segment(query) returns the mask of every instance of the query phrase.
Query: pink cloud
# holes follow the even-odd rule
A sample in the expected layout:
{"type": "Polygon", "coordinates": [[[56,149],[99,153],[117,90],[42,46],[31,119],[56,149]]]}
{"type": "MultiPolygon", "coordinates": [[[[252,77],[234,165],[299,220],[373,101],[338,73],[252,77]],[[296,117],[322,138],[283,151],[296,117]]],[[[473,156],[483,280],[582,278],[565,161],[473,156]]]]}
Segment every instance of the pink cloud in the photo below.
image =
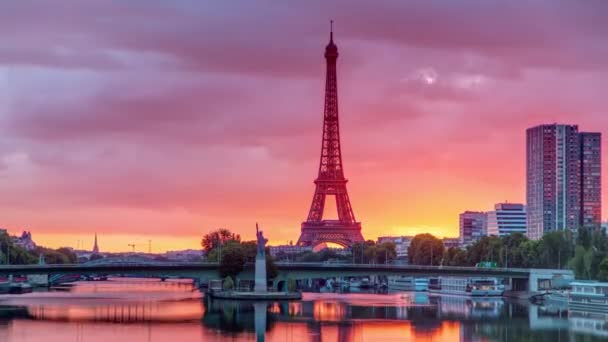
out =
{"type": "Polygon", "coordinates": [[[468,0],[452,6],[438,1],[391,2],[314,2],[282,4],[241,2],[204,5],[197,2],[87,2],[63,0],[51,6],[28,0],[3,4],[0,17],[0,102],[0,175],[1,205],[11,209],[11,222],[27,225],[33,213],[45,213],[34,220],[41,230],[98,229],[144,232],[147,227],[162,231],[153,221],[176,218],[190,234],[196,225],[228,225],[240,230],[244,223],[263,216],[280,239],[295,235],[308,209],[320,146],[324,75],[323,50],[328,38],[326,13],[336,20],[336,40],[341,53],[338,63],[341,121],[345,166],[355,210],[370,238],[397,227],[433,226],[448,229],[456,226],[458,210],[483,210],[504,199],[524,200],[524,128],[544,122],[578,123],[582,130],[601,131],[606,125],[604,93],[608,62],[606,3],[592,1],[580,4],[544,1],[513,5],[468,0]],[[420,70],[434,71],[434,82],[421,82],[420,70]],[[86,211],[73,222],[56,213],[86,211]],[[119,211],[129,219],[109,219],[106,214],[119,211]],[[105,218],[97,227],[95,215],[105,218]]]}

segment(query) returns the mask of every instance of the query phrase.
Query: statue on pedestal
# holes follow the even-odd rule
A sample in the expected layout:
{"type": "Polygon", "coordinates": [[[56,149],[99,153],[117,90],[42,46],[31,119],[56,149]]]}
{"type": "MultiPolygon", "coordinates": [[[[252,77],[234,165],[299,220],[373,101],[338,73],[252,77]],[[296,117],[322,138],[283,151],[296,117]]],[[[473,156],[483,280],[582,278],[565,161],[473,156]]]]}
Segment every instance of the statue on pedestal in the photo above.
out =
{"type": "Polygon", "coordinates": [[[269,241],[263,237],[263,232],[259,230],[258,224],[256,223],[257,250],[255,266],[255,286],[254,291],[258,293],[267,293],[267,281],[266,262],[265,245],[269,241]]]}
{"type": "Polygon", "coordinates": [[[265,246],[268,241],[268,240],[264,238],[263,233],[264,232],[259,230],[258,223],[256,223],[256,227],[257,247],[257,256],[260,257],[265,257],[265,246]]]}

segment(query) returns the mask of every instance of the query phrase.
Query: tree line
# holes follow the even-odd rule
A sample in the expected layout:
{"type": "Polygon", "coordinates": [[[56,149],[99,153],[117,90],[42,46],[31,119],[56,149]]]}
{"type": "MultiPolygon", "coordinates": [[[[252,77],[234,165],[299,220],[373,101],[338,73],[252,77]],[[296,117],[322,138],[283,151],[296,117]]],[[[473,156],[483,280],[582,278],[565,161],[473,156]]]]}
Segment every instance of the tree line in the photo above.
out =
{"type": "MultiPolygon", "coordinates": [[[[219,270],[221,277],[235,279],[238,274],[242,271],[247,263],[255,263],[257,252],[257,242],[253,240],[249,241],[241,241],[241,237],[224,228],[220,228],[205,235],[201,242],[206,260],[210,262],[220,262],[219,270]]],[[[275,278],[278,273],[274,260],[270,254],[267,246],[266,251],[266,268],[268,280],[275,278]]]]}
{"type": "Polygon", "coordinates": [[[596,231],[581,228],[575,236],[569,230],[548,232],[540,240],[530,240],[524,234],[516,233],[500,237],[492,236],[485,236],[466,248],[445,248],[442,241],[430,234],[419,234],[413,238],[408,249],[408,257],[410,264],[425,265],[468,266],[474,266],[482,262],[488,262],[495,263],[497,267],[528,268],[571,268],[578,279],[587,279],[608,280],[608,239],[604,230],[596,231]]]}
{"type": "Polygon", "coordinates": [[[36,264],[39,262],[41,254],[43,257],[46,264],[74,264],[78,262],[78,259],[76,255],[71,249],[64,247],[56,249],[52,249],[39,246],[32,250],[28,250],[14,243],[13,238],[7,232],[3,231],[0,234],[0,263],[5,264],[36,264]]]}

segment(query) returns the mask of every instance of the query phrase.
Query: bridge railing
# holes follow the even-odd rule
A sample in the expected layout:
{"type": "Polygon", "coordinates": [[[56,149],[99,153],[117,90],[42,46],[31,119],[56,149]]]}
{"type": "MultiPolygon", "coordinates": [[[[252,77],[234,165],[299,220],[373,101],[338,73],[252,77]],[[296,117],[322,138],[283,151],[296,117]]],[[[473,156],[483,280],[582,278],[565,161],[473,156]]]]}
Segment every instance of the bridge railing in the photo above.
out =
{"type": "Polygon", "coordinates": [[[361,269],[368,269],[405,270],[433,271],[437,270],[442,271],[469,271],[492,272],[514,272],[518,273],[525,272],[534,272],[549,271],[553,272],[557,271],[570,272],[572,271],[568,269],[551,269],[529,268],[501,268],[499,267],[491,268],[464,266],[444,266],[440,265],[436,266],[428,265],[419,265],[387,264],[371,264],[349,263],[335,263],[325,262],[321,263],[315,262],[276,262],[277,266],[293,267],[298,268],[313,267],[336,268],[334,269],[347,268],[352,269],[356,268],[361,269]]]}

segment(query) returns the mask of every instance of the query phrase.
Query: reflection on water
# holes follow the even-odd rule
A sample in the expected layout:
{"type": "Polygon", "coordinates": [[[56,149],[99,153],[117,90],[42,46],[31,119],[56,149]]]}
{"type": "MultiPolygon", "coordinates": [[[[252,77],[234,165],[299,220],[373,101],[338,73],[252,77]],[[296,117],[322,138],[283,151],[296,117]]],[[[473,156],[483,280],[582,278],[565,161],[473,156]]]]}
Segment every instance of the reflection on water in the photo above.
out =
{"type": "Polygon", "coordinates": [[[362,294],[306,293],[302,301],[261,303],[211,300],[202,296],[190,281],[165,281],[121,278],[103,282],[80,282],[69,291],[0,296],[0,341],[38,342],[91,341],[115,342],[130,341],[197,341],[220,340],[243,341],[376,341],[464,341],[551,340],[557,341],[580,340],[590,341],[603,340],[608,336],[608,316],[577,312],[568,313],[563,310],[495,299],[482,300],[452,296],[430,296],[424,293],[362,294]]]}

